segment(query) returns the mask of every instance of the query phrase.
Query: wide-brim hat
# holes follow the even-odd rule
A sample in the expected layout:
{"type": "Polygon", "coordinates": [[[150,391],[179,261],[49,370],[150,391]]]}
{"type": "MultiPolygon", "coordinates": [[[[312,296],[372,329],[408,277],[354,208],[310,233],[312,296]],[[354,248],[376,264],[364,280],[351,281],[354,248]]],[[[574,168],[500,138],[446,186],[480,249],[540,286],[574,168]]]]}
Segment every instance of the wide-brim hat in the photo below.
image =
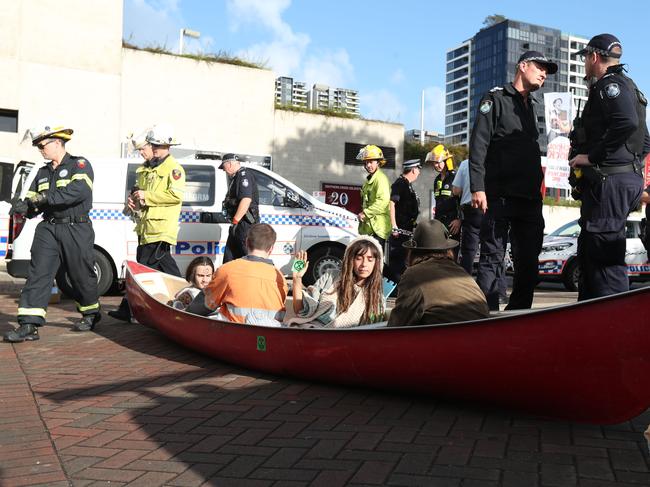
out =
{"type": "Polygon", "coordinates": [[[415,229],[412,238],[403,243],[403,248],[423,250],[445,250],[455,248],[460,242],[449,238],[449,232],[443,223],[438,220],[432,220],[419,223],[415,229]]]}

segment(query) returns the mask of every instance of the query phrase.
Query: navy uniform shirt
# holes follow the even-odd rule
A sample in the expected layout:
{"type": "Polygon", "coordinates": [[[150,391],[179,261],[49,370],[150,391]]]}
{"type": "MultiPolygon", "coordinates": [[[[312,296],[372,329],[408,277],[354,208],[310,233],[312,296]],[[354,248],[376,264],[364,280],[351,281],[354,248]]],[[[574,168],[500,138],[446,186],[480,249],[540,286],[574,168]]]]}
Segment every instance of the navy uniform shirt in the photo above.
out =
{"type": "Polygon", "coordinates": [[[442,178],[442,173],[437,176],[434,181],[434,195],[436,204],[435,209],[435,218],[443,223],[448,227],[453,220],[460,218],[460,210],[459,197],[454,195],[452,189],[454,179],[456,175],[456,171],[447,171],[445,178],[442,178]]]}
{"type": "Polygon", "coordinates": [[[626,164],[634,161],[650,151],[650,139],[646,125],[646,100],[633,81],[623,73],[623,64],[608,67],[606,74],[591,87],[588,100],[582,114],[582,120],[586,135],[589,161],[594,165],[626,164]]]}
{"type": "Polygon", "coordinates": [[[232,214],[228,215],[233,218],[240,201],[244,198],[251,198],[251,202],[249,207],[249,211],[254,221],[247,219],[249,223],[259,223],[259,202],[258,189],[254,173],[255,172],[241,166],[233,177],[229,185],[227,197],[232,203],[232,214]]]}
{"type": "Polygon", "coordinates": [[[521,95],[510,82],[502,87],[493,88],[482,98],[471,135],[469,149],[470,181],[471,192],[484,191],[488,197],[518,197],[530,199],[542,199],[540,190],[543,176],[541,165],[541,156],[538,140],[538,131],[536,110],[537,100],[531,93],[526,103],[521,95]]]}
{"type": "Polygon", "coordinates": [[[391,186],[391,191],[390,200],[395,203],[395,218],[397,227],[403,230],[412,231],[419,214],[419,199],[411,183],[401,175],[391,186]]]}
{"type": "Polygon", "coordinates": [[[27,193],[28,198],[38,193],[47,192],[47,203],[37,210],[42,210],[44,219],[83,216],[87,216],[92,206],[92,192],[94,175],[92,167],[88,160],[82,157],[76,157],[67,153],[55,170],[51,161],[40,168],[27,193]]]}

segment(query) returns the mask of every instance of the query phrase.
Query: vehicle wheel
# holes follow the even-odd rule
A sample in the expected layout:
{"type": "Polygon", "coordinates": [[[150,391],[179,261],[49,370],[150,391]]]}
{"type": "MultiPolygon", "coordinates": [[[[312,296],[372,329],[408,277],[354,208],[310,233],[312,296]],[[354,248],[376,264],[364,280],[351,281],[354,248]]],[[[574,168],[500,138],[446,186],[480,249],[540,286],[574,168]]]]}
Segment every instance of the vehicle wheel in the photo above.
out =
{"type": "Polygon", "coordinates": [[[336,275],[340,274],[344,252],[342,248],[335,246],[329,246],[327,247],[319,247],[312,252],[308,252],[309,267],[306,274],[303,278],[303,282],[305,286],[311,285],[319,278],[328,272],[336,275]]]}
{"type": "MultiPolygon", "coordinates": [[[[113,285],[114,281],[114,273],[111,264],[106,256],[101,252],[96,249],[94,250],[95,258],[95,265],[94,269],[98,279],[98,296],[105,295],[113,285]]],[[[63,268],[58,270],[56,277],[56,283],[62,293],[69,297],[73,296],[71,283],[69,277],[63,268]]]]}
{"type": "Polygon", "coordinates": [[[564,270],[562,274],[562,280],[564,285],[567,290],[572,291],[578,291],[579,283],[580,271],[577,259],[574,259],[567,263],[564,270]]]}

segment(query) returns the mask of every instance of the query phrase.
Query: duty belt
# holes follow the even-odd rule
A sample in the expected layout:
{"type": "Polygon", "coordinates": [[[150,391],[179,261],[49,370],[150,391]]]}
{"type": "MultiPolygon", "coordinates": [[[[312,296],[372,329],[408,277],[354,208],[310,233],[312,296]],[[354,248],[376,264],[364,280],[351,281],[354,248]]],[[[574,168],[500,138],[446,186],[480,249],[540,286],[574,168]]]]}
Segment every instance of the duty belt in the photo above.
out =
{"type": "Polygon", "coordinates": [[[599,171],[604,175],[608,176],[609,175],[625,173],[633,172],[637,172],[635,165],[632,161],[631,163],[611,165],[600,165],[596,166],[599,171]]]}
{"type": "Polygon", "coordinates": [[[51,224],[63,224],[82,223],[86,223],[91,221],[88,215],[79,215],[81,216],[64,217],[60,218],[50,217],[45,218],[45,222],[46,221],[51,224]]]}

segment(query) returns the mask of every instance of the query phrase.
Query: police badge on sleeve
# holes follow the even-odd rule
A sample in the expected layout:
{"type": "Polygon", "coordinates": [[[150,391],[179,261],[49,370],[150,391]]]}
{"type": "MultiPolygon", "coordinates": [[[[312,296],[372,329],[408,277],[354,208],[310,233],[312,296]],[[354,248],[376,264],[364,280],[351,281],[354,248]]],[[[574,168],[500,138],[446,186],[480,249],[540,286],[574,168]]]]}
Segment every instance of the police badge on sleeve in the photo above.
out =
{"type": "Polygon", "coordinates": [[[609,83],[605,88],[605,93],[608,98],[613,99],[619,96],[620,92],[620,88],[618,84],[616,83],[609,83]]]}
{"type": "Polygon", "coordinates": [[[491,110],[493,103],[491,100],[486,100],[481,103],[481,104],[479,108],[480,113],[484,114],[484,115],[488,114],[491,110]]]}

